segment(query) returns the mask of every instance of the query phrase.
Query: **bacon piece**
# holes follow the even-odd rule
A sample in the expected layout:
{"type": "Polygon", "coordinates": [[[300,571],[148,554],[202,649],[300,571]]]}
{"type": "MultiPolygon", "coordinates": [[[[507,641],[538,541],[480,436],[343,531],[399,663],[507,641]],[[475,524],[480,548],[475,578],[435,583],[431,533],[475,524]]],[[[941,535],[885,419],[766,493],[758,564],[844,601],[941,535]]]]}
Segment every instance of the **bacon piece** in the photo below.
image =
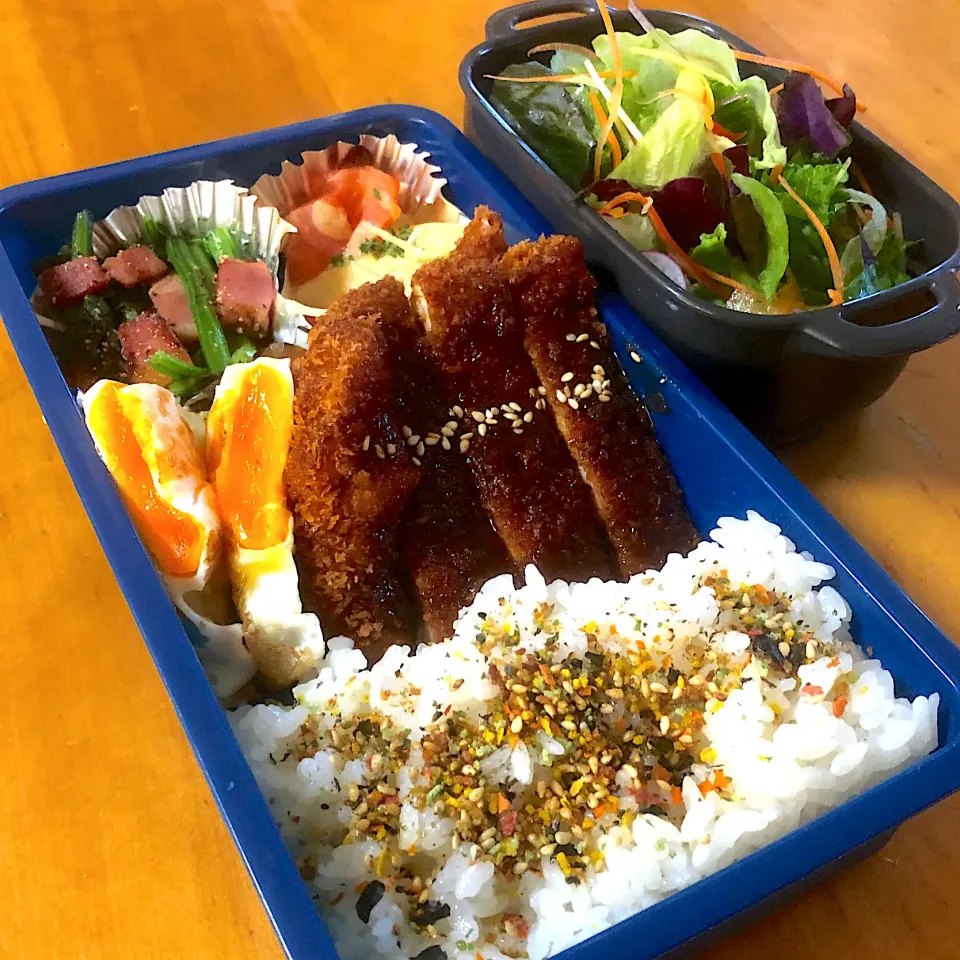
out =
{"type": "Polygon", "coordinates": [[[110,277],[126,288],[131,288],[144,283],[152,283],[158,280],[168,272],[168,265],[148,247],[143,245],[136,245],[120,251],[116,255],[105,260],[102,266],[110,277]]]}
{"type": "Polygon", "coordinates": [[[419,341],[420,332],[401,284],[391,277],[363,289],[376,296],[381,326],[389,342],[399,420],[420,440],[407,448],[422,461],[420,482],[404,518],[400,540],[407,568],[420,601],[422,616],[432,642],[448,639],[460,609],[469,604],[481,586],[494,575],[516,571],[481,502],[469,467],[459,450],[462,435],[476,432],[473,420],[460,421],[457,434],[448,441],[452,449],[446,451],[440,443],[427,447],[424,440],[429,432],[438,434],[445,424],[457,421],[444,397],[444,387],[437,370],[422,351],[419,341]]]}
{"type": "Polygon", "coordinates": [[[523,348],[524,327],[504,272],[492,255],[504,247],[500,217],[481,207],[454,254],[421,267],[413,277],[414,302],[425,324],[424,350],[441,372],[448,391],[471,417],[481,416],[487,436],[480,436],[480,421],[466,457],[484,505],[516,566],[534,563],[546,579],[585,580],[595,575],[608,580],[616,571],[613,555],[589,492],[547,411],[535,409],[539,381],[523,348]],[[504,405],[518,404],[519,412],[504,405]]]}
{"type": "Polygon", "coordinates": [[[274,277],[268,266],[261,261],[246,261],[227,258],[221,262],[216,280],[216,299],[219,314],[225,328],[262,335],[269,329],[276,293],[274,277]]]}
{"type": "Polygon", "coordinates": [[[319,614],[326,636],[345,634],[353,638],[372,664],[392,643],[411,644],[414,634],[414,609],[405,590],[398,540],[399,519],[417,483],[418,469],[410,462],[392,399],[392,379],[386,340],[379,326],[379,309],[368,285],[338,298],[312,328],[306,355],[298,362],[295,376],[294,427],[285,476],[294,522],[295,547],[306,603],[319,614]]]}
{"type": "Polygon", "coordinates": [[[525,346],[543,386],[558,427],[593,494],[593,498],[616,551],[622,576],[627,577],[663,563],[670,552],[687,552],[698,539],[673,472],[656,439],[650,417],[623,374],[594,305],[595,281],[586,268],[581,243],[573,237],[555,236],[535,242],[524,242],[509,249],[502,262],[526,318],[525,346]],[[557,397],[569,389],[577,406],[557,397]],[[567,340],[569,333],[584,339],[567,340]]]}
{"type": "Polygon", "coordinates": [[[198,338],[195,322],[191,312],[187,295],[180,279],[175,273],[171,273],[150,287],[149,294],[156,310],[168,324],[179,339],[184,342],[196,342],[198,338]]]}
{"type": "Polygon", "coordinates": [[[136,382],[147,382],[167,386],[172,380],[157,371],[149,364],[150,357],[159,351],[163,351],[187,363],[192,363],[191,358],[167,322],[154,310],[146,310],[133,319],[122,324],[117,329],[117,335],[120,341],[122,353],[130,368],[132,380],[136,382]]]}
{"type": "Polygon", "coordinates": [[[110,279],[94,256],[76,258],[44,270],[38,277],[38,283],[42,292],[54,307],[62,307],[78,302],[87,296],[102,292],[110,284],[110,279]]]}

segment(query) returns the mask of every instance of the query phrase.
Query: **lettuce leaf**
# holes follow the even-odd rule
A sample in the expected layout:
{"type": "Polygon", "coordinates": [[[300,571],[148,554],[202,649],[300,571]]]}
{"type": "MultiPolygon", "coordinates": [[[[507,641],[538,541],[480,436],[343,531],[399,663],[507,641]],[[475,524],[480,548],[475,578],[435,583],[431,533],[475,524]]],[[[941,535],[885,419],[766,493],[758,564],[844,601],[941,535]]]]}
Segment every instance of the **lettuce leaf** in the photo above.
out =
{"type": "MultiPolygon", "coordinates": [[[[838,209],[847,202],[843,188],[848,178],[849,160],[842,162],[828,162],[821,155],[809,158],[800,155],[785,166],[781,174],[793,189],[810,207],[828,230],[838,209]]],[[[808,220],[806,213],[786,192],[782,186],[778,186],[775,191],[787,217],[799,220],[808,220]]]]}
{"type": "Polygon", "coordinates": [[[614,229],[636,249],[642,251],[660,249],[661,245],[649,217],[639,213],[627,213],[622,217],[608,220],[614,229]]]}
{"type": "Polygon", "coordinates": [[[838,121],[826,103],[819,87],[813,77],[806,74],[794,72],[788,75],[778,99],[777,118],[783,142],[789,147],[808,147],[828,157],[833,157],[851,143],[850,133],[838,121]]]}
{"type": "MultiPolygon", "coordinates": [[[[597,135],[589,124],[580,101],[565,85],[554,83],[513,83],[494,80],[490,101],[524,141],[573,189],[579,189],[589,168],[597,135]]],[[[551,71],[542,64],[532,62],[508,67],[503,74],[508,76],[527,77],[550,75],[551,71]]]]}
{"type": "Polygon", "coordinates": [[[906,241],[894,230],[889,230],[879,250],[873,256],[863,233],[857,240],[861,247],[861,258],[850,274],[845,276],[844,295],[847,300],[857,299],[897,285],[909,279],[909,275],[906,270],[906,258],[910,243],[906,241]]]}
{"type": "Polygon", "coordinates": [[[727,245],[727,232],[725,224],[721,223],[710,233],[701,235],[700,242],[689,253],[692,260],[710,269],[759,291],[762,284],[749,270],[743,261],[734,256],[727,245]]]}
{"type": "Polygon", "coordinates": [[[731,177],[732,182],[752,201],[763,223],[766,233],[766,261],[758,277],[760,289],[768,300],[773,297],[786,271],[789,259],[789,232],[786,215],[777,197],[771,189],[755,179],[734,173],[731,177]]]}
{"type": "MultiPolygon", "coordinates": [[[[622,161],[609,175],[614,178],[627,180],[634,184],[660,188],[671,180],[688,175],[701,154],[701,145],[705,132],[702,111],[695,100],[687,96],[676,96],[645,134],[642,140],[634,144],[622,161]]],[[[676,85],[678,89],[686,89],[698,97],[703,82],[699,74],[691,70],[684,70],[677,76],[676,85]]]]}

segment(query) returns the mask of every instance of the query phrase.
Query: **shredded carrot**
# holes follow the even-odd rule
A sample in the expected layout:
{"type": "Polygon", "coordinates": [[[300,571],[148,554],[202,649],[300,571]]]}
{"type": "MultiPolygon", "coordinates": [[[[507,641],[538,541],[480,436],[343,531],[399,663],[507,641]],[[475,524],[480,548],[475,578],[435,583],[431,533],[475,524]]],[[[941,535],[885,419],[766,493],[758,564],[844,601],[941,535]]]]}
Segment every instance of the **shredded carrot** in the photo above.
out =
{"type": "Polygon", "coordinates": [[[718,790],[723,789],[730,785],[731,781],[722,769],[715,771],[713,779],[714,784],[718,790]]]}
{"type": "Polygon", "coordinates": [[[542,675],[547,686],[552,687],[556,685],[551,670],[547,664],[540,664],[539,668],[542,675]]]}
{"type": "Polygon", "coordinates": [[[606,215],[612,218],[617,219],[621,218],[625,215],[626,211],[621,208],[617,208],[608,212],[606,215]]]}
{"type": "Polygon", "coordinates": [[[712,279],[733,289],[748,294],[752,296],[756,295],[756,291],[748,286],[733,279],[710,269],[701,264],[696,264],[697,268],[712,279]]]}
{"type": "Polygon", "coordinates": [[[608,215],[614,208],[619,207],[628,202],[635,201],[646,205],[652,202],[650,198],[643,194],[633,191],[628,191],[618,195],[606,203],[598,212],[602,215],[608,215]]]}
{"type": "Polygon", "coordinates": [[[715,121],[714,120],[713,132],[717,135],[731,140],[735,142],[741,140],[745,135],[745,133],[732,132],[715,121]]]}
{"type": "Polygon", "coordinates": [[[779,93],[784,88],[784,84],[780,83],[774,87],[769,90],[768,92],[771,97],[779,93]]]}
{"type": "MultiPolygon", "coordinates": [[[[813,68],[798,62],[788,61],[738,50],[733,50],[734,55],[737,59],[810,75],[841,96],[843,95],[843,86],[831,77],[813,68]]],[[[866,110],[865,106],[858,101],[856,106],[858,111],[866,110]]]]}
{"type": "Polygon", "coordinates": [[[537,53],[555,51],[564,51],[574,53],[600,63],[600,58],[594,51],[587,47],[576,44],[561,42],[551,42],[534,46],[527,51],[527,55],[531,56],[537,53]]]}
{"type": "Polygon", "coordinates": [[[847,706],[848,698],[842,695],[837,697],[833,704],[833,715],[837,718],[842,717],[847,706]]]}
{"type": "MultiPolygon", "coordinates": [[[[589,100],[601,130],[607,126],[607,117],[600,102],[599,98],[595,92],[589,91],[589,100]]],[[[614,166],[620,165],[622,159],[622,153],[619,141],[611,127],[607,137],[607,142],[610,146],[614,166]]]]}
{"type": "Polygon", "coordinates": [[[771,169],[770,178],[771,186],[775,187],[780,181],[780,177],[783,170],[783,164],[777,164],[771,169]]]}
{"type": "Polygon", "coordinates": [[[699,782],[698,787],[701,793],[704,797],[709,793],[716,790],[715,786],[709,779],[699,782]]]}
{"type": "Polygon", "coordinates": [[[729,175],[726,165],[721,153],[717,152],[713,152],[710,156],[713,164],[722,178],[728,179],[729,175]]]}
{"type": "Polygon", "coordinates": [[[606,814],[607,810],[604,804],[600,803],[593,811],[593,816],[595,820],[599,820],[603,816],[606,814]]]}
{"type": "Polygon", "coordinates": [[[339,903],[344,897],[344,893],[345,892],[341,891],[330,901],[331,905],[335,905],[339,903]]]}
{"type": "Polygon", "coordinates": [[[497,812],[502,813],[510,809],[510,801],[505,798],[502,794],[498,793],[497,796],[497,812]]]}
{"type": "MultiPolygon", "coordinates": [[[[562,74],[533,77],[516,77],[501,75],[485,75],[485,79],[498,80],[520,83],[531,83],[552,82],[590,84],[594,81],[588,74],[562,74]]],[[[618,76],[614,71],[598,71],[597,75],[605,80],[618,76]]],[[[621,71],[621,78],[629,78],[635,76],[637,71],[621,71]]]]}
{"type": "Polygon", "coordinates": [[[608,136],[612,132],[616,120],[620,112],[623,92],[624,73],[620,48],[608,9],[605,0],[596,0],[609,39],[613,63],[615,80],[610,102],[610,113],[600,132],[595,152],[594,165],[594,180],[600,180],[601,174],[603,148],[608,136]]]}
{"type": "Polygon", "coordinates": [[[673,787],[671,793],[671,799],[674,806],[679,806],[682,802],[682,793],[680,787],[673,787]]]}
{"type": "Polygon", "coordinates": [[[855,163],[851,162],[849,169],[857,181],[862,191],[863,192],[871,196],[875,196],[874,192],[859,166],[855,163]]]}
{"type": "Polygon", "coordinates": [[[833,668],[840,665],[840,661],[838,657],[833,657],[827,666],[833,668]]]}
{"type": "Polygon", "coordinates": [[[519,736],[515,734],[510,734],[508,738],[508,742],[511,750],[516,748],[520,740],[519,736]]]}

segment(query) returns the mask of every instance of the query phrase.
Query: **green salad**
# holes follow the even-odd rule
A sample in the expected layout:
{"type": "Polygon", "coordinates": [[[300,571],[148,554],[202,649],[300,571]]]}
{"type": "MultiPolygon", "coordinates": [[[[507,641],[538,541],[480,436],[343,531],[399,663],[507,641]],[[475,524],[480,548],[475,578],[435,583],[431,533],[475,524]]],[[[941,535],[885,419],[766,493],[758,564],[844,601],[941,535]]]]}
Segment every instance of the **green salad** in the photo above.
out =
{"type": "Polygon", "coordinates": [[[860,107],[851,88],[805,67],[735,50],[726,43],[694,29],[668,35],[637,15],[643,34],[614,32],[604,1],[597,0],[607,29],[588,48],[561,43],[533,47],[528,56],[551,54],[548,64],[535,59],[512,66],[493,80],[491,99],[497,109],[539,157],[622,235],[667,274],[699,296],[751,313],[786,313],[858,299],[908,280],[907,250],[899,215],[884,208],[851,158],[849,125],[860,107]],[[741,77],[739,60],[786,68],[783,82],[770,89],[760,76],[741,77]],[[820,86],[832,87],[837,96],[826,97],[820,86]]]}

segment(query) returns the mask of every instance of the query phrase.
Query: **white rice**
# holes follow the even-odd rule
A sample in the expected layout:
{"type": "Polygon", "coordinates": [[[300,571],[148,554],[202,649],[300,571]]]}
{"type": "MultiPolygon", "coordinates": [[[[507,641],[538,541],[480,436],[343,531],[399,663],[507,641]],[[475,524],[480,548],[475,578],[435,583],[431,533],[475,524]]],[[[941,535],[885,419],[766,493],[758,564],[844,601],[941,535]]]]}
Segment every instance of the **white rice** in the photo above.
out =
{"type": "MultiPolygon", "coordinates": [[[[795,548],[776,526],[750,512],[745,520],[727,518],[686,557],[671,556],[663,569],[624,582],[546,583],[531,566],[520,590],[506,576],[489,581],[459,618],[452,640],[412,652],[394,647],[370,670],[349,639],[334,639],[317,678],[295,689],[298,707],[246,706],[230,714],[234,730],[295,858],[308,870],[313,893],[343,960],[377,957],[406,960],[438,946],[450,960],[528,956],[540,960],[591,936],[796,828],[937,748],[937,697],[897,698],[892,676],[849,639],[850,608],[834,588],[822,585],[835,571],[795,548]],[[679,793],[650,783],[645,804],[661,790],[664,816],[641,812],[627,770],[617,772],[620,809],[598,818],[594,838],[601,855],[586,865],[575,886],[556,859],[536,856],[523,876],[506,875],[466,843],[453,849],[457,810],[422,803],[422,743],[444,713],[482,724],[497,692],[489,666],[510,663],[517,645],[557,661],[587,654],[588,638],[610,652],[636,650],[641,642],[657,664],[669,656],[688,684],[719,680],[718,663],[730,670],[708,701],[679,793]],[[405,763],[393,777],[400,805],[399,834],[390,850],[416,850],[415,858],[401,853],[393,862],[376,836],[342,844],[353,811],[347,803],[353,783],[368,791],[385,775],[331,743],[328,732],[336,722],[375,710],[385,725],[409,732],[405,763]],[[760,585],[789,602],[787,618],[810,632],[805,663],[784,676],[751,654],[751,637],[736,629],[737,609],[722,609],[714,589],[702,581],[722,570],[733,585],[760,585]],[[410,893],[398,892],[392,869],[415,861],[429,892],[422,897],[448,905],[451,913],[428,929],[410,927],[410,893]],[[357,914],[358,886],[381,878],[385,890],[365,921],[357,914]],[[699,644],[707,652],[700,668],[687,663],[689,650],[699,644]],[[720,769],[730,781],[724,790],[705,789],[720,769]],[[557,640],[547,643],[545,609],[557,640]]],[[[477,776],[519,806],[530,785],[553,776],[550,767],[564,751],[556,738],[543,734],[500,746],[480,761],[477,776]]]]}

